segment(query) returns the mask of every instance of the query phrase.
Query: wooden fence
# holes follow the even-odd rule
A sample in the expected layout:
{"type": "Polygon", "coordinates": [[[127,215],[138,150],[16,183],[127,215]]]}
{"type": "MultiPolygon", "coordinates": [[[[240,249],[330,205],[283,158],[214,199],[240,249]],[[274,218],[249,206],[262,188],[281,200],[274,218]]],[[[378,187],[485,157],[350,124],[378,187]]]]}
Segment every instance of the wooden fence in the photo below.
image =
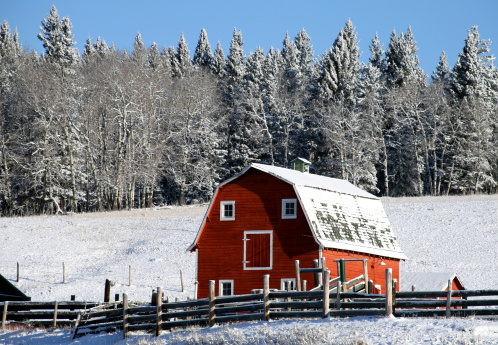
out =
{"type": "Polygon", "coordinates": [[[210,281],[210,298],[177,302],[164,301],[161,288],[157,288],[157,297],[154,304],[142,305],[131,305],[125,293],[121,302],[103,304],[74,302],[43,303],[27,302],[3,302],[2,326],[23,322],[29,325],[40,325],[52,327],[74,326],[74,338],[88,334],[121,330],[126,338],[130,331],[145,330],[159,335],[162,331],[176,327],[199,326],[207,327],[222,323],[233,322],[293,318],[303,319],[310,318],[393,315],[403,317],[435,317],[494,316],[498,316],[498,290],[475,290],[451,291],[451,283],[449,291],[424,291],[396,292],[396,281],[391,279],[391,269],[386,269],[386,294],[376,294],[352,291],[357,285],[365,287],[365,282],[358,277],[345,284],[351,290],[345,292],[341,281],[331,284],[329,271],[324,272],[322,290],[306,291],[270,291],[269,286],[269,275],[264,275],[263,290],[253,294],[233,296],[214,296],[215,281],[210,281]]]}
{"type": "Polygon", "coordinates": [[[40,327],[73,327],[80,312],[99,305],[97,302],[80,302],[74,301],[56,302],[42,302],[20,301],[7,301],[5,302],[0,302],[0,307],[2,311],[2,329],[6,329],[8,324],[21,324],[27,326],[40,327]]]}

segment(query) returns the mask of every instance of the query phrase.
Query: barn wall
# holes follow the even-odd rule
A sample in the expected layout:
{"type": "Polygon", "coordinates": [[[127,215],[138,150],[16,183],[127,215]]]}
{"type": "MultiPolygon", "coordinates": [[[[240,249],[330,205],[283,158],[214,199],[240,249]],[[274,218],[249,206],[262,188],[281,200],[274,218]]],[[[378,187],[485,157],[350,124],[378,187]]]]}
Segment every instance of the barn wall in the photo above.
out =
{"type": "MultiPolygon", "coordinates": [[[[377,284],[381,285],[381,292],[385,293],[385,268],[391,268],[393,279],[400,281],[399,270],[399,259],[383,258],[370,254],[361,253],[334,249],[324,249],[322,255],[322,256],[326,258],[326,264],[331,273],[331,277],[335,277],[339,276],[339,272],[337,270],[337,264],[332,260],[347,259],[367,259],[369,280],[373,280],[375,286],[377,284]],[[383,261],[386,265],[381,265],[379,264],[383,261]]],[[[363,274],[363,262],[346,262],[346,279],[349,280],[363,274]]],[[[399,282],[397,285],[397,291],[399,291],[399,282]]]]}
{"type": "MultiPolygon", "coordinates": [[[[218,286],[219,280],[234,280],[234,294],[247,294],[253,289],[263,288],[263,275],[270,274],[270,288],[280,289],[280,278],[295,278],[294,260],[300,260],[302,267],[312,267],[312,259],[318,259],[319,252],[318,247],[308,226],[304,214],[298,202],[297,219],[281,219],[281,207],[282,199],[288,199],[297,198],[292,186],[268,174],[255,169],[249,169],[246,173],[227,184],[220,187],[209,211],[207,219],[198,241],[198,298],[208,297],[208,290],[209,280],[216,280],[216,295],[219,295],[218,286]],[[243,240],[245,230],[273,230],[273,268],[269,270],[243,270],[244,245],[243,240]],[[220,201],[229,201],[235,199],[235,221],[220,221],[220,201]]],[[[313,274],[306,274],[301,278],[308,280],[309,289],[313,284],[313,274]]]]}

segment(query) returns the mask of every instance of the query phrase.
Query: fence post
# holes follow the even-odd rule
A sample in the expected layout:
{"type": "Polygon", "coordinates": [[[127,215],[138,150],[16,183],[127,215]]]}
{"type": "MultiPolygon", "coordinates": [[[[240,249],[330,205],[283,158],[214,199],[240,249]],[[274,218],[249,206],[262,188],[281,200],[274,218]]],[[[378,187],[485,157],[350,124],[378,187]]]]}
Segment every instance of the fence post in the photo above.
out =
{"type": "Polygon", "coordinates": [[[18,261],[17,263],[17,282],[21,281],[20,280],[20,266],[18,261]]]}
{"type": "Polygon", "coordinates": [[[55,301],[54,307],[53,324],[52,323],[53,328],[56,328],[57,324],[58,305],[58,301],[55,301]]]}
{"type": "Polygon", "coordinates": [[[110,302],[110,287],[111,283],[109,279],[106,279],[105,284],[105,289],[104,302],[110,302]]]}
{"type": "Polygon", "coordinates": [[[163,298],[162,293],[162,288],[158,286],[157,291],[157,306],[156,331],[156,336],[157,336],[161,335],[162,331],[162,302],[163,298]]]}
{"type": "MultiPolygon", "coordinates": [[[[320,284],[320,273],[316,272],[314,274],[314,281],[315,287],[318,287],[320,284]]],[[[314,259],[313,262],[313,268],[319,268],[319,263],[317,259],[314,259]]]]}
{"type": "Polygon", "coordinates": [[[387,267],[386,272],[386,297],[385,308],[386,310],[385,315],[387,316],[391,316],[392,314],[392,269],[387,267]]]}
{"type": "Polygon", "coordinates": [[[9,301],[5,301],[4,303],[2,319],[2,329],[4,330],[6,329],[7,313],[9,301]]]}
{"type": "Polygon", "coordinates": [[[448,279],[447,299],[446,302],[446,318],[450,318],[451,314],[451,310],[450,312],[451,306],[452,287],[452,281],[448,279]]]}
{"type": "Polygon", "coordinates": [[[181,291],[184,292],[184,284],[183,279],[182,270],[180,270],[180,274],[181,286],[181,291]]]}
{"type": "Polygon", "coordinates": [[[322,262],[320,262],[322,270],[321,274],[322,284],[323,285],[324,283],[324,279],[325,271],[327,270],[326,263],[326,258],[324,257],[322,257],[320,261],[322,262]]]}
{"type": "Polygon", "coordinates": [[[368,280],[368,289],[370,294],[373,294],[374,292],[374,287],[373,280],[368,280]]]}
{"type": "Polygon", "coordinates": [[[215,322],[215,281],[210,279],[209,284],[209,327],[210,327],[214,326],[215,322]]]}
{"type": "Polygon", "coordinates": [[[342,286],[341,281],[338,281],[337,286],[337,290],[336,305],[336,309],[339,310],[340,310],[341,306],[341,300],[340,293],[341,295],[342,286]]]}
{"type": "Polygon", "coordinates": [[[133,266],[129,265],[129,285],[131,288],[131,281],[132,267],[133,266]]]}
{"type": "Polygon", "coordinates": [[[264,319],[265,321],[269,321],[270,317],[270,312],[269,307],[270,303],[269,298],[269,275],[265,275],[263,276],[264,280],[264,319]]]}
{"type": "Polygon", "coordinates": [[[295,260],[295,264],[296,280],[296,289],[297,291],[301,291],[301,287],[300,270],[300,262],[299,260],[295,260]]]}
{"type": "Polygon", "coordinates": [[[323,291],[323,318],[325,318],[329,316],[329,306],[330,298],[329,300],[330,286],[330,272],[331,271],[327,270],[324,272],[323,291]]]}
{"type": "Polygon", "coordinates": [[[127,294],[123,294],[123,337],[126,338],[129,336],[128,323],[128,316],[129,318],[128,311],[128,298],[127,294]]]}
{"type": "Polygon", "coordinates": [[[66,275],[65,264],[63,261],[63,283],[66,283],[66,275]]]}
{"type": "Polygon", "coordinates": [[[369,288],[369,283],[368,285],[369,280],[368,273],[368,267],[367,260],[369,259],[364,259],[363,262],[364,281],[365,283],[365,293],[367,294],[371,292],[371,291],[369,288]]]}

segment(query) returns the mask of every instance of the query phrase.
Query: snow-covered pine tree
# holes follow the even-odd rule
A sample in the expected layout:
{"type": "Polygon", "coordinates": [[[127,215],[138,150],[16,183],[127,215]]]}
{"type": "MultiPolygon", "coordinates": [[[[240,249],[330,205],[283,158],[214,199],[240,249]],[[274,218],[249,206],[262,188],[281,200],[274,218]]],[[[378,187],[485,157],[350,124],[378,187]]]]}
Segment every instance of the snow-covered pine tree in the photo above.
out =
{"type": "Polygon", "coordinates": [[[451,163],[452,169],[450,174],[447,178],[448,184],[448,191],[467,192],[479,192],[489,190],[498,184],[493,175],[493,167],[496,163],[494,144],[496,128],[496,92],[491,88],[494,69],[492,62],[494,58],[489,55],[490,40],[480,40],[477,26],[473,26],[469,31],[462,51],[453,69],[450,84],[451,91],[454,99],[454,114],[452,118],[452,124],[456,129],[451,151],[448,157],[451,163]]]}
{"type": "Polygon", "coordinates": [[[303,28],[297,35],[294,39],[294,42],[296,46],[297,52],[299,69],[301,74],[308,80],[313,77],[314,65],[316,61],[314,54],[313,46],[311,44],[311,39],[303,28]]]}
{"type": "Polygon", "coordinates": [[[221,43],[218,41],[216,50],[215,50],[213,66],[213,72],[218,78],[222,78],[225,71],[226,62],[224,52],[221,46],[221,43]]]}
{"type": "Polygon", "coordinates": [[[143,41],[140,33],[138,33],[135,38],[134,44],[134,48],[132,54],[132,59],[137,65],[145,67],[147,64],[147,49],[143,41]]]}
{"type": "Polygon", "coordinates": [[[172,72],[174,77],[181,78],[185,76],[191,72],[193,67],[192,63],[192,59],[190,57],[190,52],[188,48],[188,45],[185,40],[184,34],[182,33],[176,49],[176,53],[173,55],[174,59],[173,58],[172,72]]]}
{"type": "Polygon", "coordinates": [[[153,69],[153,70],[157,70],[160,67],[161,63],[158,47],[156,42],[153,42],[151,46],[149,48],[147,52],[147,57],[148,61],[147,66],[153,69]]]}
{"type": "Polygon", "coordinates": [[[210,71],[213,69],[214,61],[214,57],[209,43],[207,34],[205,29],[202,29],[199,38],[194,54],[193,63],[196,68],[202,68],[210,71]]]}
{"type": "Polygon", "coordinates": [[[42,22],[41,31],[38,35],[38,39],[43,42],[43,46],[45,49],[45,58],[48,62],[55,63],[61,66],[66,67],[73,65],[78,62],[78,56],[74,47],[76,43],[73,39],[72,30],[72,25],[68,17],[65,17],[59,20],[59,15],[55,6],[52,6],[50,13],[42,22]]]}

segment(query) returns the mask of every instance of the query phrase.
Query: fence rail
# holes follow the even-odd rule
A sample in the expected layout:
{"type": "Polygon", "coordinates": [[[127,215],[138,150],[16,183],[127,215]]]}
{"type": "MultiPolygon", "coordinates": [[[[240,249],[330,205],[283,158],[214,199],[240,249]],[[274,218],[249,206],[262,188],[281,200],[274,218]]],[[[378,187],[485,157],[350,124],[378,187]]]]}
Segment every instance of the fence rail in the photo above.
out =
{"type": "Polygon", "coordinates": [[[327,289],[320,291],[269,291],[269,275],[264,276],[264,289],[263,293],[245,295],[214,297],[214,280],[211,284],[210,298],[169,303],[163,300],[162,292],[159,287],[155,305],[129,305],[127,296],[123,294],[123,301],[114,303],[54,302],[0,302],[3,329],[8,324],[20,323],[53,327],[74,326],[74,338],[97,332],[122,330],[125,337],[132,331],[144,330],[154,332],[158,335],[164,330],[178,327],[199,326],[210,326],[221,323],[289,318],[311,318],[390,315],[405,317],[433,317],[498,316],[498,290],[474,290],[452,291],[431,291],[395,292],[396,281],[391,279],[387,269],[386,274],[386,286],[391,287],[384,295],[361,292],[344,292],[340,281],[331,288],[329,275],[325,274],[323,285],[327,289]]]}

